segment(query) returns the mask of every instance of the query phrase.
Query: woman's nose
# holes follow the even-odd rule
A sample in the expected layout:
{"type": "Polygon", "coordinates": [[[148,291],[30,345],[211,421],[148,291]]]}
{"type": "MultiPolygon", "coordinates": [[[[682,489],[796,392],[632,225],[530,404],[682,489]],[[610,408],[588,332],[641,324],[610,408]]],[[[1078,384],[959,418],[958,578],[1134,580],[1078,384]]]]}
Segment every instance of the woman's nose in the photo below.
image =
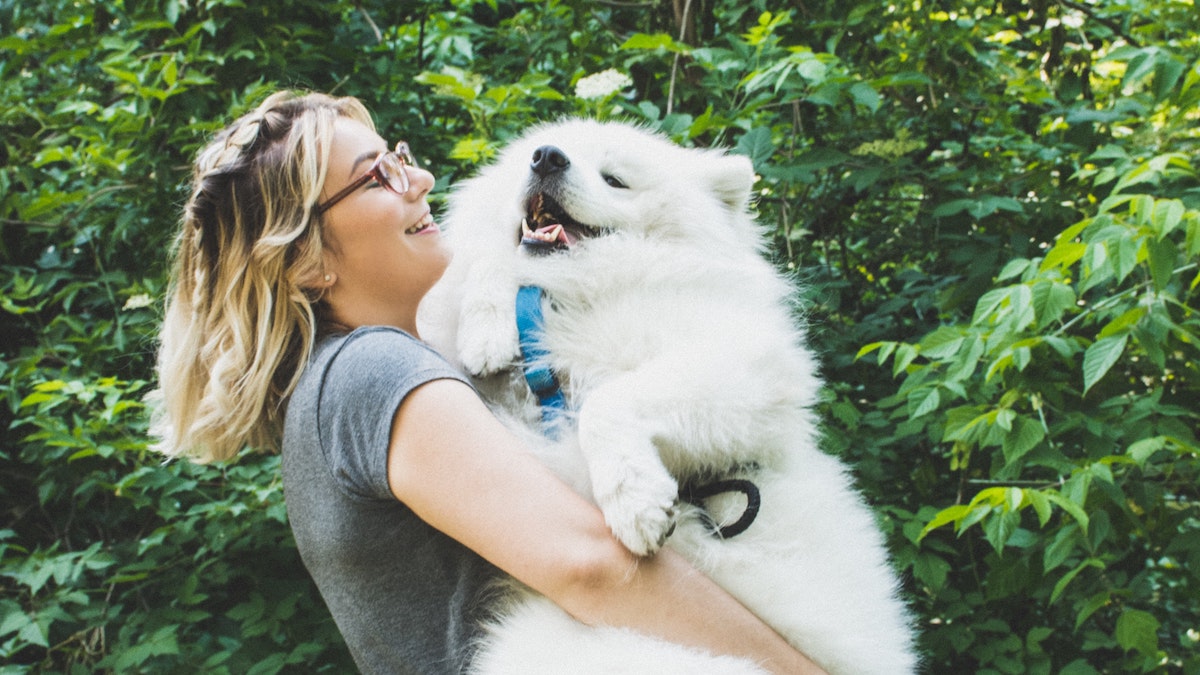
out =
{"type": "Polygon", "coordinates": [[[424,198],[432,189],[436,180],[432,173],[422,168],[410,166],[405,166],[405,170],[408,174],[410,189],[406,192],[406,196],[410,196],[417,199],[424,198]]]}

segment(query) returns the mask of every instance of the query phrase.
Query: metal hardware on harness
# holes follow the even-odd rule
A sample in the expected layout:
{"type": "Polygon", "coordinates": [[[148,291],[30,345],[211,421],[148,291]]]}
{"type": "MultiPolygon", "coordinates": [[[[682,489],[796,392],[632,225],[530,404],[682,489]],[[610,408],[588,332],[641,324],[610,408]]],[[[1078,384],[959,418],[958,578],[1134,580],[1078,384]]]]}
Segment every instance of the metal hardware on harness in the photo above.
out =
{"type": "Polygon", "coordinates": [[[566,410],[566,402],[557,378],[547,362],[548,352],[541,344],[543,332],[543,312],[542,305],[544,294],[541,288],[533,286],[521,286],[516,297],[516,320],[523,363],[522,367],[526,382],[537,399],[541,408],[543,425],[548,429],[552,428],[552,423],[566,410]]]}
{"type": "Polygon", "coordinates": [[[728,539],[737,536],[749,528],[756,518],[761,506],[761,496],[757,487],[748,479],[725,479],[694,487],[686,485],[681,491],[681,499],[700,508],[704,518],[712,530],[713,537],[728,539]],[[741,492],[747,498],[747,505],[740,518],[732,524],[720,528],[704,508],[703,500],[727,492],[741,492]]]}

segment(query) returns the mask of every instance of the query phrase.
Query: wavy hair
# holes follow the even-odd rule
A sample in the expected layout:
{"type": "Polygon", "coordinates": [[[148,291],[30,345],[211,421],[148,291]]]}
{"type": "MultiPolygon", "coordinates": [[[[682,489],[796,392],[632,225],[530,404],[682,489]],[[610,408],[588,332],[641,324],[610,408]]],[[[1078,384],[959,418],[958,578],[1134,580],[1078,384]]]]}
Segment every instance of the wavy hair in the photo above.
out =
{"type": "Polygon", "coordinates": [[[184,457],[200,462],[230,459],[246,446],[275,452],[279,447],[285,403],[307,362],[316,337],[323,302],[311,284],[323,275],[321,220],[316,208],[327,171],[335,120],[344,116],[375,128],[367,110],[355,99],[283,91],[275,94],[215,136],[195,160],[192,188],[176,241],[157,361],[158,388],[151,396],[151,433],[156,439],[155,449],[171,457],[184,457]]]}

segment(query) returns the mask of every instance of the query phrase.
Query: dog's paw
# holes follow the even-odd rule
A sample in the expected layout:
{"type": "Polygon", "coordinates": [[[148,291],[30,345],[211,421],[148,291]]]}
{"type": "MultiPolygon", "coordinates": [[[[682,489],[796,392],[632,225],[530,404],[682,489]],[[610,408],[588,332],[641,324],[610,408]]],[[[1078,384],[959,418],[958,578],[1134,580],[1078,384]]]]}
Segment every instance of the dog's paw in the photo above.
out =
{"type": "Polygon", "coordinates": [[[608,524],[614,535],[633,553],[640,556],[652,555],[660,549],[674,530],[678,489],[676,481],[663,470],[636,475],[627,475],[609,489],[597,492],[596,497],[608,524]]]}
{"type": "Polygon", "coordinates": [[[459,360],[469,373],[476,376],[485,376],[492,375],[514,366],[519,360],[520,351],[514,316],[511,321],[505,321],[503,317],[494,317],[494,320],[470,322],[470,330],[460,330],[457,342],[459,360]]]}

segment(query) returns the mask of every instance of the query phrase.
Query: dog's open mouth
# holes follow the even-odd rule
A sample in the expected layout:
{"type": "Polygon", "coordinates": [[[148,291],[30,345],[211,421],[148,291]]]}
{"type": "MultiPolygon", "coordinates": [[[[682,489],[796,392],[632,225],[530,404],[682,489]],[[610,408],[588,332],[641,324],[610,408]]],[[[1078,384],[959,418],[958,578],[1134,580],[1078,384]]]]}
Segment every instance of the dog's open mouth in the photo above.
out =
{"type": "Polygon", "coordinates": [[[570,217],[561,206],[545,193],[536,193],[528,200],[526,217],[522,220],[520,245],[533,252],[548,252],[556,250],[568,249],[582,239],[599,235],[599,229],[579,222],[570,217]]]}

